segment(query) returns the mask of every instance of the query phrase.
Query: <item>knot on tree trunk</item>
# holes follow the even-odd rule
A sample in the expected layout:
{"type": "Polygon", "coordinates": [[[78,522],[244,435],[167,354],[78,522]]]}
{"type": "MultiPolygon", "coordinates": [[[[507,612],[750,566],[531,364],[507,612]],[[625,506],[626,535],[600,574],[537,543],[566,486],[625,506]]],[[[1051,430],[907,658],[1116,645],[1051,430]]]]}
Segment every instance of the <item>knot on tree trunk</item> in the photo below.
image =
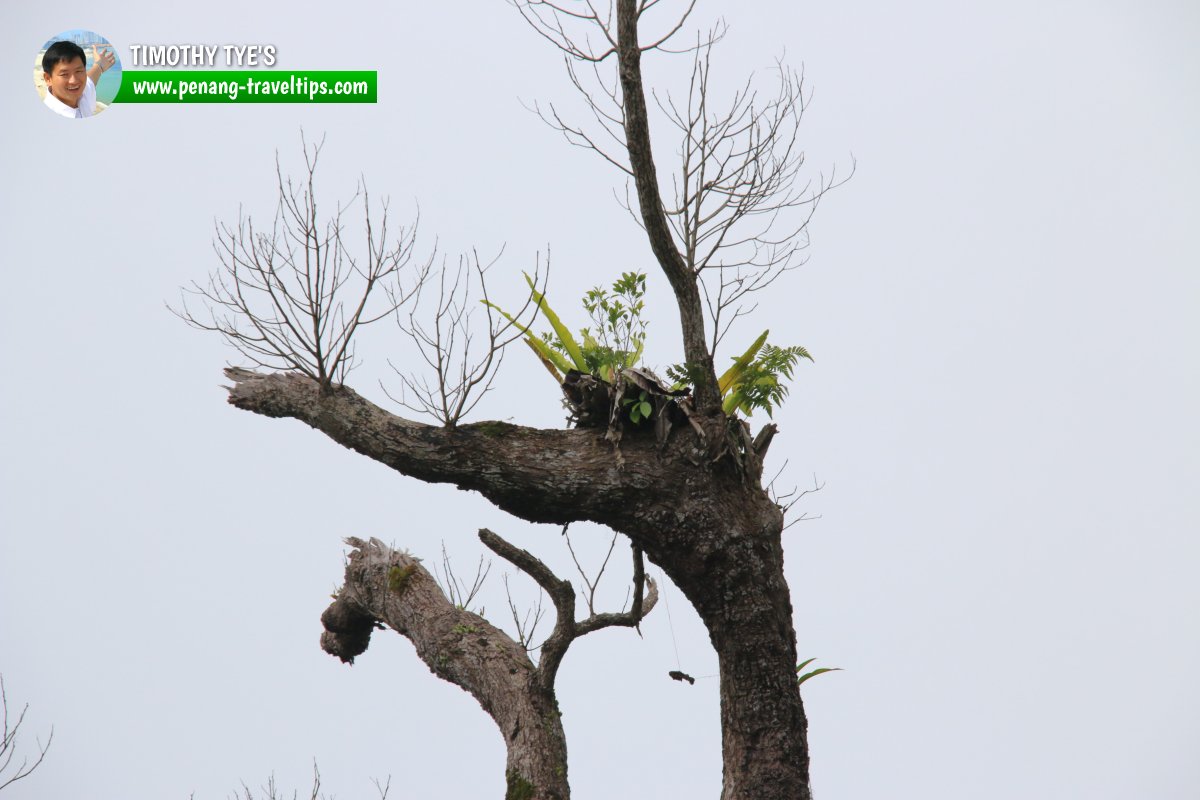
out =
{"type": "Polygon", "coordinates": [[[361,607],[339,596],[322,614],[321,621],[325,629],[321,636],[320,643],[322,650],[338,658],[345,663],[353,664],[354,658],[367,650],[372,632],[377,624],[375,619],[362,611],[361,607]]]}

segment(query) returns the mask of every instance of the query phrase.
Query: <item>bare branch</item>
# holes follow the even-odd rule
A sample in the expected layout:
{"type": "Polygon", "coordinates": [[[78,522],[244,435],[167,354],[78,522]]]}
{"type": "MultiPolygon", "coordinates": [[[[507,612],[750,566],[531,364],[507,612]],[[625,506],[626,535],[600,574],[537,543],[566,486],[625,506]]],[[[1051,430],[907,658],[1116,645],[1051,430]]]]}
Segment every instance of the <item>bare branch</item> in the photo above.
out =
{"type": "MultiPolygon", "coordinates": [[[[402,370],[389,360],[389,364],[402,381],[398,397],[384,387],[385,393],[396,403],[416,413],[430,415],[447,428],[454,428],[490,390],[503,359],[504,347],[523,336],[522,329],[537,311],[531,293],[512,319],[499,315],[489,302],[486,273],[499,259],[499,255],[486,265],[481,263],[477,251],[459,258],[457,269],[449,270],[443,260],[438,279],[438,295],[433,304],[432,320],[419,316],[426,282],[419,281],[413,295],[412,308],[406,317],[396,314],[399,329],[416,344],[418,352],[431,374],[425,376],[402,370]],[[476,285],[480,298],[473,297],[472,285],[476,285]],[[482,328],[482,355],[477,339],[482,328]],[[475,324],[481,316],[482,326],[475,324]]],[[[537,285],[540,269],[535,269],[533,282],[537,285]]],[[[392,297],[399,304],[408,299],[392,297]]]]}
{"type": "MultiPolygon", "coordinates": [[[[551,599],[555,607],[556,617],[554,629],[542,646],[538,669],[540,685],[548,687],[553,685],[562,658],[576,636],[574,615],[575,609],[575,592],[570,583],[556,577],[546,564],[527,551],[516,547],[488,529],[481,529],[478,534],[480,541],[498,555],[529,575],[551,599]]],[[[515,621],[518,615],[514,607],[513,613],[515,621]]]]}
{"type": "Polygon", "coordinates": [[[640,61],[643,51],[659,49],[683,27],[695,3],[689,1],[663,33],[646,37],[647,44],[639,43],[639,27],[643,15],[659,4],[657,0],[611,0],[602,14],[587,0],[585,10],[543,0],[514,0],[514,4],[532,27],[566,54],[568,75],[602,134],[593,135],[580,126],[565,122],[552,105],[547,113],[537,109],[544,120],[574,144],[592,149],[632,179],[638,198],[638,218],[658,263],[669,280],[679,307],[685,358],[696,377],[695,394],[698,407],[705,411],[718,408],[720,396],[704,329],[703,307],[697,284],[697,274],[689,268],[672,237],[671,226],[662,201],[650,141],[650,126],[642,83],[640,61]],[[572,62],[591,62],[593,67],[617,52],[619,64],[609,78],[592,69],[598,91],[586,88],[572,62]]]}
{"type": "MultiPolygon", "coordinates": [[[[617,626],[636,627],[657,602],[657,589],[653,581],[645,575],[641,550],[634,547],[634,603],[629,612],[600,614],[593,612],[589,598],[589,617],[577,623],[575,619],[575,592],[570,583],[557,577],[545,563],[527,551],[516,547],[488,529],[480,529],[479,538],[490,549],[531,576],[555,604],[556,618],[554,630],[541,647],[541,656],[538,667],[538,678],[543,686],[552,687],[561,661],[573,641],[579,637],[603,628],[617,626]]],[[[579,567],[581,575],[588,584],[590,593],[594,594],[595,584],[599,582],[600,574],[591,583],[583,568],[579,567]]],[[[515,621],[518,615],[514,606],[513,611],[515,621]]]]}
{"type": "Polygon", "coordinates": [[[681,135],[679,170],[673,179],[673,204],[666,210],[675,239],[690,270],[700,278],[712,327],[710,348],[714,351],[734,320],[754,309],[743,304],[745,296],[769,287],[782,274],[803,264],[800,253],[808,244],[806,228],[824,194],[841,183],[835,174],[827,181],[822,177],[815,187],[799,178],[805,159],[798,143],[799,126],[809,100],[802,74],[777,61],[778,82],[774,96],[762,98],[749,79],[722,112],[712,108],[710,86],[713,46],[721,37],[715,30],[704,40],[697,40],[686,105],[677,104],[669,94],[657,99],[660,110],[681,135]],[[705,272],[716,273],[711,283],[705,272]]]}
{"type": "MultiPolygon", "coordinates": [[[[257,796],[258,800],[286,800],[287,795],[281,791],[273,773],[259,789],[261,794],[257,796]]],[[[334,796],[321,793],[321,778],[317,764],[314,760],[313,767],[313,779],[308,795],[308,800],[334,800],[334,796]]],[[[372,779],[380,800],[386,800],[390,791],[391,775],[386,780],[372,779]]],[[[235,791],[232,796],[233,800],[256,800],[256,796],[249,786],[243,781],[240,790],[235,791]]],[[[298,790],[293,790],[290,796],[292,800],[298,800],[299,796],[298,790]]],[[[196,794],[192,793],[189,800],[194,800],[196,794]]]]}
{"type": "Polygon", "coordinates": [[[624,627],[638,627],[642,619],[651,612],[657,603],[658,595],[656,582],[645,574],[643,555],[641,550],[635,546],[632,550],[633,562],[633,583],[634,589],[633,604],[629,611],[620,613],[594,613],[577,624],[577,635],[581,636],[604,628],[617,626],[624,627]]]}
{"type": "Polygon", "coordinates": [[[579,574],[587,589],[586,600],[589,614],[595,615],[595,593],[616,545],[618,534],[614,533],[604,558],[594,578],[589,575],[580,563],[571,541],[569,531],[564,527],[564,536],[568,550],[579,574]]]}
{"type": "Polygon", "coordinates": [[[470,607],[472,602],[483,586],[490,571],[491,563],[485,561],[481,555],[474,578],[469,587],[455,575],[447,550],[443,541],[441,559],[442,567],[440,576],[435,565],[435,577],[443,591],[455,607],[483,615],[484,609],[475,610],[470,607]]]}
{"type": "Polygon", "coordinates": [[[0,675],[0,737],[0,790],[31,775],[42,763],[52,743],[54,734],[53,727],[44,745],[38,740],[36,744],[36,756],[30,763],[30,757],[24,756],[19,763],[13,764],[17,751],[18,739],[28,708],[28,704],[22,707],[15,720],[11,719],[3,676],[0,675]]]}
{"type": "Polygon", "coordinates": [[[503,577],[507,601],[515,628],[518,640],[528,653],[537,650],[542,646],[533,644],[537,629],[544,615],[542,600],[544,592],[540,592],[536,604],[531,608],[526,609],[523,617],[512,596],[507,573],[503,577]]]}
{"type": "Polygon", "coordinates": [[[571,58],[582,61],[601,62],[616,52],[616,33],[611,6],[604,14],[589,0],[574,4],[581,10],[570,9],[565,3],[557,3],[546,0],[509,0],[533,30],[571,58]],[[599,42],[593,44],[593,37],[599,42]]]}
{"type": "MultiPolygon", "coordinates": [[[[261,800],[286,800],[286,795],[279,789],[273,773],[267,779],[266,783],[260,786],[261,800]]],[[[317,763],[313,762],[313,779],[307,800],[333,800],[321,793],[321,779],[317,763]]],[[[255,795],[243,780],[241,784],[241,793],[235,792],[232,800],[256,800],[255,795]]],[[[298,791],[292,791],[291,800],[298,800],[299,795],[298,791]]]]}
{"type": "MultiPolygon", "coordinates": [[[[387,201],[373,212],[364,179],[355,194],[326,218],[318,212],[315,176],[323,141],[311,147],[302,138],[305,172],[300,182],[285,178],[277,156],[276,167],[278,206],[268,233],[256,227],[251,217],[240,214],[235,227],[218,222],[213,245],[221,264],[205,284],[195,283],[182,291],[180,308],[170,310],[195,328],[218,333],[254,366],[274,370],[299,372],[317,381],[323,391],[344,380],[355,364],[354,336],[358,328],[393,313],[408,300],[414,290],[402,291],[398,279],[412,261],[417,225],[391,234],[387,201]],[[361,197],[363,209],[362,247],[355,247],[343,217],[361,197]],[[193,312],[188,297],[198,298],[206,313],[193,312]]],[[[428,263],[418,271],[417,287],[422,282],[428,263]]]]}
{"type": "MultiPolygon", "coordinates": [[[[821,491],[825,486],[824,482],[819,482],[815,474],[813,476],[813,487],[799,492],[798,487],[793,487],[790,491],[780,494],[776,490],[774,485],[788,464],[786,460],[779,470],[767,485],[766,490],[772,502],[779,506],[784,516],[800,501],[808,495],[821,491]]],[[[822,515],[810,516],[807,512],[803,512],[800,516],[788,521],[781,530],[785,530],[798,522],[809,521],[820,519],[822,515]]]]}

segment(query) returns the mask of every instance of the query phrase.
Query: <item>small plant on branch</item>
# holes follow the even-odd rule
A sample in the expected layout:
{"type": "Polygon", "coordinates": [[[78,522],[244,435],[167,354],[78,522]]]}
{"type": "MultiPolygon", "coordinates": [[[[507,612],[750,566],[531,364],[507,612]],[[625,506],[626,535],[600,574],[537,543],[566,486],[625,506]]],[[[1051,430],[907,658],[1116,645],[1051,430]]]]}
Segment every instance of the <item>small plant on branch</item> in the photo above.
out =
{"type": "MultiPolygon", "coordinates": [[[[636,366],[644,349],[648,323],[643,318],[646,275],[627,271],[608,289],[597,286],[586,293],[581,301],[592,325],[580,329],[578,340],[550,306],[544,294],[537,291],[532,278],[526,275],[535,303],[553,330],[538,335],[486,299],[485,304],[501,314],[525,334],[525,340],[555,379],[562,385],[571,371],[588,374],[608,384],[615,384],[621,372],[636,366]]],[[[718,380],[725,414],[740,413],[748,417],[761,408],[770,416],[789,392],[784,379],[790,380],[799,358],[813,359],[803,346],[783,348],[768,344],[766,330],[718,380]]],[[[635,395],[624,395],[619,402],[629,421],[635,424],[651,419],[655,406],[644,388],[635,395]]],[[[682,391],[694,384],[694,377],[685,365],[673,365],[666,370],[675,391],[682,391]]]]}
{"type": "MultiPolygon", "coordinates": [[[[748,350],[734,360],[734,364],[720,377],[718,383],[722,398],[722,407],[725,414],[741,413],[749,417],[758,408],[773,416],[773,408],[779,405],[787,395],[788,389],[781,379],[792,379],[795,365],[801,357],[813,361],[812,357],[804,347],[797,346],[782,348],[767,343],[768,331],[764,331],[748,350]]],[[[685,365],[675,365],[667,369],[668,376],[679,386],[688,385],[690,374],[685,365]]]]}
{"type": "Polygon", "coordinates": [[[842,671],[842,668],[830,668],[826,667],[818,668],[800,674],[805,668],[816,660],[815,656],[806,660],[797,665],[796,670],[798,676],[797,685],[801,685],[810,679],[818,675],[834,671],[842,671]]]}
{"type": "Polygon", "coordinates": [[[534,302],[553,330],[539,335],[487,300],[482,301],[490,308],[496,310],[524,333],[526,342],[561,385],[567,373],[574,371],[593,375],[609,383],[614,381],[618,372],[635,366],[642,356],[647,323],[642,318],[646,280],[645,273],[626,272],[608,289],[596,287],[588,291],[581,300],[593,326],[580,329],[578,340],[554,311],[543,293],[538,291],[532,277],[525,275],[534,302]]]}

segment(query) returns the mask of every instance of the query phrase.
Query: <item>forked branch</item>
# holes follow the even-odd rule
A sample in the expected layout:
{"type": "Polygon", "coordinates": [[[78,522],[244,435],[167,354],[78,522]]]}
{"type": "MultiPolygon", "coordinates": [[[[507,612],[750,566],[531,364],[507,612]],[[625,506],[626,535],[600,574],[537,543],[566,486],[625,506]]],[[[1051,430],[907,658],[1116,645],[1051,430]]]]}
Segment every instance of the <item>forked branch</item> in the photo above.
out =
{"type": "Polygon", "coordinates": [[[570,582],[557,577],[544,562],[524,549],[518,548],[488,529],[480,529],[479,538],[488,548],[532,577],[551,599],[555,606],[556,616],[554,630],[542,646],[538,667],[538,680],[547,690],[553,686],[561,662],[571,644],[579,637],[604,628],[617,626],[636,627],[653,608],[657,601],[657,588],[653,580],[645,575],[642,553],[637,547],[633,549],[634,572],[634,603],[629,611],[618,613],[597,613],[589,608],[589,616],[576,622],[575,615],[576,593],[570,582]]]}

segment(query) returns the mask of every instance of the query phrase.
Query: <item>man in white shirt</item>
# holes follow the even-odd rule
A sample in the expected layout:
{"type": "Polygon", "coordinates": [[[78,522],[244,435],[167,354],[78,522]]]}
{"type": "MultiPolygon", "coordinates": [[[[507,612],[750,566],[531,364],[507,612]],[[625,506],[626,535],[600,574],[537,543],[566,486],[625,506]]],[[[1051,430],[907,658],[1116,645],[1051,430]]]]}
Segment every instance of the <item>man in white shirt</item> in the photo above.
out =
{"type": "Polygon", "coordinates": [[[115,63],[115,57],[110,50],[101,51],[93,44],[93,67],[86,69],[86,54],[80,46],[71,41],[58,41],[50,45],[43,56],[42,63],[47,91],[44,103],[54,112],[69,118],[91,117],[95,112],[96,100],[96,84],[101,74],[115,63]]]}

